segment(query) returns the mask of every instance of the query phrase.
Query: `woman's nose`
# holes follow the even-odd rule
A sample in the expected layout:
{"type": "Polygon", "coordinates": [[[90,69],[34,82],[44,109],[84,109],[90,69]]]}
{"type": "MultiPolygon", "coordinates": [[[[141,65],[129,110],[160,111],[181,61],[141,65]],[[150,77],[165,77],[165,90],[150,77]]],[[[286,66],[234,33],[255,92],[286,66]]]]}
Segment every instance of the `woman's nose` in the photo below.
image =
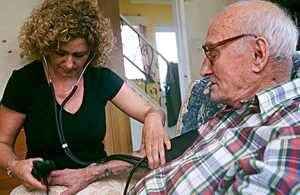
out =
{"type": "Polygon", "coordinates": [[[212,74],[211,64],[209,60],[210,59],[205,58],[202,64],[201,70],[200,71],[200,75],[203,77],[207,77],[212,74]]]}
{"type": "Polygon", "coordinates": [[[70,56],[67,56],[66,62],[66,66],[69,70],[70,69],[72,68],[74,63],[73,64],[73,59],[72,55],[68,55],[70,56]]]}

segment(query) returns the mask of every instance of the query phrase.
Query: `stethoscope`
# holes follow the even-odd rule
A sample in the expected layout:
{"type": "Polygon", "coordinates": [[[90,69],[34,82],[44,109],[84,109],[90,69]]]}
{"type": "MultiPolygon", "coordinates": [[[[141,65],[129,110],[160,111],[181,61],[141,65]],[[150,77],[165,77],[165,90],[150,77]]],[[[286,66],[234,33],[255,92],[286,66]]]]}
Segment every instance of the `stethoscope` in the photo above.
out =
{"type": "MultiPolygon", "coordinates": [[[[63,108],[64,106],[67,102],[73,95],[77,89],[80,81],[86,69],[91,62],[94,58],[95,56],[95,52],[93,56],[84,67],[82,72],[76,84],[74,85],[72,90],[62,103],[58,114],[57,102],[54,89],[52,80],[51,78],[49,69],[48,64],[46,59],[43,54],[43,59],[46,67],[47,77],[48,75],[49,84],[52,94],[53,98],[55,115],[56,124],[61,145],[64,151],[70,159],[71,159],[75,162],[81,165],[87,166],[93,163],[95,162],[90,162],[83,161],[75,157],[70,150],[65,138],[63,130],[62,116],[63,108]]],[[[102,163],[107,162],[111,160],[121,160],[129,163],[135,166],[132,169],[127,181],[124,191],[124,195],[126,194],[131,178],[134,172],[138,166],[144,167],[148,168],[148,162],[146,158],[147,157],[141,158],[129,155],[118,154],[112,155],[111,155],[99,160],[95,161],[97,163],[102,163]]]]}

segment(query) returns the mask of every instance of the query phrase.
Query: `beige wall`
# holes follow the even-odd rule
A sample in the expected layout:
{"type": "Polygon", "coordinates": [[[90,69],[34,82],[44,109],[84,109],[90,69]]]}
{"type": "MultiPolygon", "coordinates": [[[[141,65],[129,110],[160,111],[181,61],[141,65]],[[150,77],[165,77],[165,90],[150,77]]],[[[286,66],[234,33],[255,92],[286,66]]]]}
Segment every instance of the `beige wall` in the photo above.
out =
{"type": "Polygon", "coordinates": [[[187,1],[184,3],[185,7],[186,25],[187,31],[188,47],[190,66],[191,80],[197,80],[201,78],[200,73],[201,66],[204,59],[204,55],[201,48],[197,48],[197,41],[202,45],[205,43],[207,31],[211,23],[220,11],[235,0],[192,0],[194,1],[187,1]]]}
{"type": "Polygon", "coordinates": [[[0,51],[0,99],[2,98],[3,92],[7,82],[12,72],[12,70],[17,69],[29,62],[25,59],[21,60],[20,55],[21,51],[22,52],[19,48],[17,44],[17,36],[20,28],[25,18],[29,15],[31,11],[38,3],[42,2],[42,0],[32,0],[28,1],[20,0],[0,0],[0,51]]]}

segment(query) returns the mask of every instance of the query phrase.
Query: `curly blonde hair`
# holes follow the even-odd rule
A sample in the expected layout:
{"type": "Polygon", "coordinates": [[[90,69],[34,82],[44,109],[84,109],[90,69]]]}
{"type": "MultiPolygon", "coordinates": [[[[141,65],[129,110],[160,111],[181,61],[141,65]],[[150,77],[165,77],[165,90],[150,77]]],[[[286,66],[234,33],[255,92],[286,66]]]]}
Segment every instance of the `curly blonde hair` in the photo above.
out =
{"type": "Polygon", "coordinates": [[[30,15],[21,28],[19,35],[19,46],[26,52],[26,56],[31,60],[41,60],[43,55],[48,55],[53,51],[59,49],[60,45],[66,44],[67,42],[76,38],[83,38],[86,40],[90,50],[95,54],[94,58],[90,64],[95,67],[100,66],[104,66],[115,46],[116,40],[113,34],[110,21],[109,19],[104,17],[100,12],[96,0],[44,0],[46,1],[33,10],[30,15]]]}

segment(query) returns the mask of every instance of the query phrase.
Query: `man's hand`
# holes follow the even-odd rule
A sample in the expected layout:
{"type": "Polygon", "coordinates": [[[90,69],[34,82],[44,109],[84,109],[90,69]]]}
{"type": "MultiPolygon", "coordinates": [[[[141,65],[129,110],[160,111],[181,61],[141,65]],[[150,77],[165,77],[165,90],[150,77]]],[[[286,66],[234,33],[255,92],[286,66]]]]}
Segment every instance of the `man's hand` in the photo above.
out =
{"type": "Polygon", "coordinates": [[[55,171],[52,171],[50,175],[51,176],[51,180],[50,185],[61,185],[66,186],[69,188],[60,194],[63,195],[75,194],[81,190],[85,188],[93,181],[92,176],[90,173],[90,169],[88,166],[87,168],[79,169],[67,169],[55,171]]]}
{"type": "MultiPolygon", "coordinates": [[[[52,171],[50,175],[51,179],[50,185],[59,185],[66,186],[69,188],[60,195],[65,195],[74,194],[82,190],[88,186],[92,182],[105,177],[112,175],[129,175],[133,167],[133,165],[123,161],[113,160],[102,164],[94,163],[85,168],[79,169],[67,169],[55,171],[52,171]]],[[[140,176],[144,176],[149,172],[149,168],[139,168],[135,171],[135,175],[140,176]]],[[[141,151],[136,151],[130,154],[141,158],[145,156],[145,152],[141,151]]]]}

